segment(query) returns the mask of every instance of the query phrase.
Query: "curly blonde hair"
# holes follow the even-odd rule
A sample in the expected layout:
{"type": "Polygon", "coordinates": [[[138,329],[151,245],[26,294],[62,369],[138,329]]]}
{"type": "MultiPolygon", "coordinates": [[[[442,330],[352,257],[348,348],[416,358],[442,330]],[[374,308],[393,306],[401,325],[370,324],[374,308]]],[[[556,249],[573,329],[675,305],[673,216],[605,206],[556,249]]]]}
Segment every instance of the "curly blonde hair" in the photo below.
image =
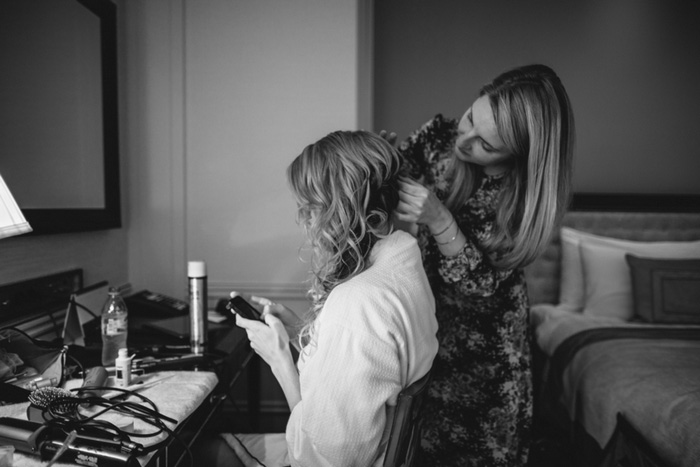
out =
{"type": "Polygon", "coordinates": [[[312,254],[311,263],[311,284],[309,295],[312,301],[312,306],[304,321],[304,326],[300,333],[300,342],[305,345],[312,339],[313,324],[333,288],[362,272],[368,267],[369,254],[377,240],[390,234],[393,230],[391,215],[398,203],[398,175],[402,160],[395,148],[381,137],[367,131],[336,131],[306,147],[287,169],[287,176],[298,205],[298,222],[304,227],[312,254]]]}

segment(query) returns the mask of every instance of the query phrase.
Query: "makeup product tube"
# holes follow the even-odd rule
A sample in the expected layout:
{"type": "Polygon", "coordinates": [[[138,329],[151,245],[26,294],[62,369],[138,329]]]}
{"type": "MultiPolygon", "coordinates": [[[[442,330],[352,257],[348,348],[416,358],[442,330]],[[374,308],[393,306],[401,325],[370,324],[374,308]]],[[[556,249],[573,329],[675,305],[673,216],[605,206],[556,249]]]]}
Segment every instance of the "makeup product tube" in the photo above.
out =
{"type": "Polygon", "coordinates": [[[129,386],[131,383],[131,369],[132,357],[128,357],[128,348],[119,348],[118,355],[115,361],[115,368],[116,372],[115,379],[116,386],[122,388],[129,386]]]}

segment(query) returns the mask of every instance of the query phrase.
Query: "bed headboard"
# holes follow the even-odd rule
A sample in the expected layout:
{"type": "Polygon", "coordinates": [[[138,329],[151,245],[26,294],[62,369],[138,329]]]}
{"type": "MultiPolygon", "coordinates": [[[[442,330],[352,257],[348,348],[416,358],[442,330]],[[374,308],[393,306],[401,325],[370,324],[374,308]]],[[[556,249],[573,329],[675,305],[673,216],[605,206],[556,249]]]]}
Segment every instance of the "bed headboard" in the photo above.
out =
{"type": "MultiPolygon", "coordinates": [[[[642,241],[681,241],[700,240],[700,213],[625,213],[603,212],[585,212],[571,211],[565,216],[563,224],[575,229],[615,238],[642,241]]],[[[559,293],[560,255],[560,241],[558,231],[543,255],[525,269],[531,304],[544,303],[557,304],[559,293]]]]}

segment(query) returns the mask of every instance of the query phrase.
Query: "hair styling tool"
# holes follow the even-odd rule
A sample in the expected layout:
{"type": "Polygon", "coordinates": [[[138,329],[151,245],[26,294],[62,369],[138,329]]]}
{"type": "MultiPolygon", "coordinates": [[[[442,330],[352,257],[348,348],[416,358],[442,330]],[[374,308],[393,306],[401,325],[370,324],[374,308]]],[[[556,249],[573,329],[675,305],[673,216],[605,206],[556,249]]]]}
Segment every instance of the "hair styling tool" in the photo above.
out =
{"type": "Polygon", "coordinates": [[[80,436],[77,432],[72,442],[68,437],[73,438],[60,430],[52,429],[48,424],[6,417],[0,417],[0,444],[6,444],[13,445],[18,452],[31,455],[40,455],[42,460],[49,460],[55,457],[55,461],[102,467],[138,467],[139,464],[134,453],[120,451],[118,444],[111,440],[80,436]]]}
{"type": "Polygon", "coordinates": [[[28,397],[30,404],[27,409],[27,416],[28,420],[36,422],[44,422],[52,419],[58,416],[66,416],[74,414],[79,404],[84,401],[74,396],[70,391],[61,388],[53,387],[45,387],[33,391],[28,397]]]}

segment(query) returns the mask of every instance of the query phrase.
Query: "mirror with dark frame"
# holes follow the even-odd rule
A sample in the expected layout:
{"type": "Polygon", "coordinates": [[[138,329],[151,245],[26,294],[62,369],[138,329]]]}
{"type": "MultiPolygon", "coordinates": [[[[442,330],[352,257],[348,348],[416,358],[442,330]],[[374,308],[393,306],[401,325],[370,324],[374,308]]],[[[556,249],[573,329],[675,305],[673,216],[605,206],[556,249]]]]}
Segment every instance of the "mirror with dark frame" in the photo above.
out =
{"type": "Polygon", "coordinates": [[[33,230],[33,235],[40,234],[87,231],[121,227],[118,130],[116,5],[110,0],[1,0],[0,5],[0,61],[3,71],[0,76],[0,171],[33,230]]]}

